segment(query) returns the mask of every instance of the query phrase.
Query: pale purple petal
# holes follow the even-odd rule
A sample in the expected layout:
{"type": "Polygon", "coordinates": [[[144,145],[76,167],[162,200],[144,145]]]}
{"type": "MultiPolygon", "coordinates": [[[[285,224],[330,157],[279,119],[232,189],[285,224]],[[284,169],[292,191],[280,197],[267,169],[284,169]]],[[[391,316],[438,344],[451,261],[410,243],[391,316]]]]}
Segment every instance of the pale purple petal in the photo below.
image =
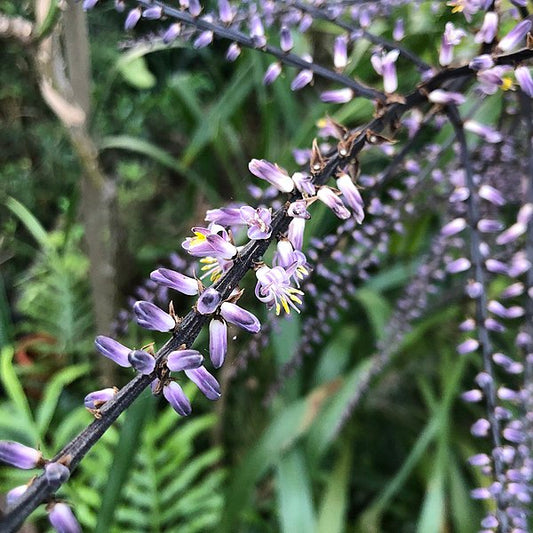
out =
{"type": "Polygon", "coordinates": [[[60,463],[54,462],[50,462],[45,465],[44,472],[45,478],[48,484],[54,492],[64,483],[69,479],[70,475],[70,471],[68,467],[60,463]]]}
{"type": "Polygon", "coordinates": [[[135,370],[144,375],[149,375],[154,371],[155,367],[155,360],[154,356],[145,351],[141,350],[132,350],[129,354],[128,359],[131,365],[135,370]]]}
{"type": "Polygon", "coordinates": [[[96,337],[95,342],[95,348],[106,357],[112,360],[119,365],[123,367],[129,367],[131,366],[128,360],[130,349],[124,346],[112,338],[101,335],[96,337]]]}
{"type": "Polygon", "coordinates": [[[343,219],[347,219],[351,216],[349,211],[344,204],[337,194],[334,193],[331,188],[324,186],[318,190],[317,194],[317,198],[320,200],[330,208],[338,218],[343,219]]]}
{"type": "Polygon", "coordinates": [[[50,509],[48,517],[51,524],[58,533],[79,533],[83,532],[70,507],[66,504],[60,502],[58,503],[54,503],[50,509]]]}
{"type": "Polygon", "coordinates": [[[164,332],[170,331],[174,329],[176,325],[175,319],[151,302],[145,301],[137,301],[134,305],[133,309],[136,316],[137,323],[142,327],[146,329],[164,332]]]}
{"type": "Polygon", "coordinates": [[[157,283],[163,286],[165,286],[178,291],[186,295],[190,295],[190,296],[198,294],[198,281],[195,279],[170,269],[160,268],[150,273],[150,278],[157,283]]]}
{"type": "Polygon", "coordinates": [[[530,30],[532,24],[531,20],[526,19],[518,23],[506,36],[502,38],[497,47],[504,52],[509,51],[520,43],[525,37],[530,30]]]}
{"type": "Polygon", "coordinates": [[[227,348],[227,326],[225,321],[217,318],[214,318],[209,325],[209,344],[210,358],[214,368],[220,368],[223,364],[226,356],[227,348]]]}
{"type": "Polygon", "coordinates": [[[14,441],[0,441],[0,462],[6,463],[17,468],[24,469],[33,469],[42,464],[42,454],[37,450],[14,441]]]}
{"type": "Polygon", "coordinates": [[[252,159],[249,164],[249,169],[251,173],[258,177],[267,181],[282,192],[289,193],[294,189],[294,183],[285,170],[265,160],[252,159]]]}
{"type": "Polygon", "coordinates": [[[197,309],[200,314],[206,315],[215,312],[219,305],[221,300],[221,293],[212,287],[210,287],[203,292],[200,296],[197,303],[197,309]]]}
{"type": "Polygon", "coordinates": [[[349,88],[344,88],[342,89],[325,91],[320,94],[320,98],[323,102],[328,103],[332,103],[337,104],[346,103],[352,100],[355,95],[354,91],[349,88]]]}
{"type": "Polygon", "coordinates": [[[163,387],[163,395],[168,402],[175,411],[181,416],[188,416],[192,412],[192,408],[190,402],[183,391],[180,385],[173,380],[163,387]]]}
{"type": "Polygon", "coordinates": [[[184,349],[182,350],[177,350],[173,351],[168,355],[167,362],[167,366],[171,371],[176,372],[198,368],[203,364],[203,356],[197,350],[191,349],[184,349]]]}
{"type": "Polygon", "coordinates": [[[85,396],[84,401],[84,405],[87,409],[94,410],[98,409],[104,405],[108,401],[114,398],[118,390],[114,388],[106,388],[96,391],[92,392],[85,396]]]}
{"type": "Polygon", "coordinates": [[[210,400],[218,400],[221,395],[220,386],[217,380],[216,380],[203,366],[193,370],[186,370],[185,373],[190,380],[193,381],[203,394],[210,400]]]}
{"type": "Polygon", "coordinates": [[[533,98],[533,79],[530,72],[529,68],[525,66],[521,66],[515,69],[515,75],[518,82],[523,92],[529,96],[533,98]]]}
{"type": "Polygon", "coordinates": [[[251,333],[257,333],[260,331],[261,327],[259,320],[253,314],[237,305],[229,302],[224,302],[220,308],[221,314],[225,320],[240,327],[241,328],[251,333]]]}

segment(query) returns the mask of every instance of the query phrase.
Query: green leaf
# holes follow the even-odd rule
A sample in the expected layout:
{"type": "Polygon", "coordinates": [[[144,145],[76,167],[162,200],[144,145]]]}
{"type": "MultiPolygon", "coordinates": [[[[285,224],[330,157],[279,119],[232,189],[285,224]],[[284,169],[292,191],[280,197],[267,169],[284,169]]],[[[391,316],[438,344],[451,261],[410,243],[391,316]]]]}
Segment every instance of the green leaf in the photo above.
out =
{"type": "Polygon", "coordinates": [[[157,80],[153,74],[149,71],[145,58],[139,55],[138,50],[133,50],[134,53],[129,52],[123,55],[117,63],[117,69],[126,81],[136,89],[149,89],[155,86],[157,80]]]}
{"type": "Polygon", "coordinates": [[[70,366],[59,372],[48,382],[44,390],[43,396],[36,412],[36,422],[39,433],[43,438],[50,425],[51,420],[55,411],[60,396],[65,386],[71,383],[80,377],[89,372],[90,368],[90,364],[81,364],[70,366]]]}
{"type": "Polygon", "coordinates": [[[350,474],[353,456],[353,448],[348,445],[344,445],[333,469],[328,477],[327,483],[319,512],[317,533],[343,533],[346,520],[346,516],[349,500],[349,496],[350,474]]]}
{"type": "Polygon", "coordinates": [[[42,249],[48,251],[51,247],[50,240],[46,231],[36,218],[25,206],[15,199],[9,196],[5,201],[5,205],[16,215],[37,242],[42,249]]]}
{"type": "Polygon", "coordinates": [[[385,333],[385,329],[390,313],[390,306],[385,298],[375,291],[366,288],[362,288],[355,292],[355,297],[363,307],[369,319],[376,338],[381,339],[385,333]]]}
{"type": "Polygon", "coordinates": [[[323,408],[325,402],[337,389],[327,386],[316,389],[305,398],[283,407],[271,423],[265,430],[256,445],[250,450],[234,473],[233,478],[228,490],[227,505],[224,514],[223,531],[235,532],[235,524],[246,509],[252,493],[254,485],[276,462],[281,454],[285,453],[293,447],[300,437],[312,427],[323,408]]]}
{"type": "Polygon", "coordinates": [[[331,398],[317,418],[309,432],[307,440],[307,446],[311,464],[315,464],[320,458],[337,435],[339,422],[358,388],[361,381],[367,374],[373,361],[370,357],[357,364],[342,380],[336,380],[327,384],[331,398]]]}
{"type": "Polygon", "coordinates": [[[0,367],[1,373],[0,378],[7,395],[17,409],[19,420],[19,427],[29,433],[29,437],[33,440],[30,445],[34,446],[42,444],[39,433],[33,419],[29,404],[21,384],[16,374],[13,364],[14,351],[12,347],[5,347],[0,354],[0,367]]]}
{"type": "Polygon", "coordinates": [[[277,491],[279,515],[281,530],[286,533],[300,532],[313,533],[317,527],[311,493],[311,483],[303,452],[298,446],[290,450],[282,456],[277,465],[277,491]]]}
{"type": "Polygon", "coordinates": [[[444,525],[445,509],[444,478],[442,454],[438,452],[437,460],[434,465],[433,471],[428,481],[427,491],[425,497],[417,528],[418,533],[424,533],[432,531],[442,531],[445,529],[444,525]]]}

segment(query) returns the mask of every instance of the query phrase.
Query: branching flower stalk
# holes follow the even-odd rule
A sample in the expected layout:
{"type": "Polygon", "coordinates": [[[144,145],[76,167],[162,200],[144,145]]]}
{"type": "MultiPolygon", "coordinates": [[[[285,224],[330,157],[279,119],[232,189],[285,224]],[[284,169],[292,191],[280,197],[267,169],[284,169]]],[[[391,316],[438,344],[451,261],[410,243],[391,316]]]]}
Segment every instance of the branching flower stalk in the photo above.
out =
{"type": "MultiPolygon", "coordinates": [[[[493,47],[498,23],[492,14],[493,3],[459,1],[450,3],[468,19],[481,9],[488,10],[478,38],[494,52],[481,54],[462,66],[451,67],[454,49],[464,37],[464,32],[447,23],[438,60],[443,68],[421,82],[407,96],[396,94],[397,80],[395,63],[400,52],[426,72],[426,63],[401,46],[394,45],[365,31],[372,18],[370,7],[356,11],[364,37],[380,45],[384,52],[371,58],[371,64],[383,80],[384,91],[374,89],[341,73],[347,63],[346,40],[338,40],[333,70],[292,52],[290,35],[281,28],[280,47],[269,44],[265,29],[266,21],[283,15],[267,8],[268,2],[261,3],[263,11],[252,10],[239,14],[229,2],[219,2],[219,15],[201,15],[201,4],[196,0],[181,1],[182,9],[158,1],[138,0],[126,18],[126,29],[131,29],[143,17],[148,20],[171,19],[175,21],[162,38],[166,43],[180,36],[182,23],[198,33],[193,45],[196,49],[209,45],[215,37],[230,41],[230,59],[236,59],[241,46],[272,55],[280,64],[267,70],[265,83],[274,81],[284,64],[301,70],[292,83],[292,90],[299,90],[311,82],[315,74],[343,88],[321,94],[324,101],[341,104],[359,96],[376,103],[375,116],[366,126],[350,129],[340,127],[336,147],[325,154],[314,141],[308,169],[291,174],[266,160],[251,160],[249,168],[254,175],[267,181],[283,194],[284,202],[277,210],[249,207],[213,209],[206,214],[210,226],[193,228],[194,234],[182,244],[191,255],[202,258],[210,268],[212,285],[206,288],[199,280],[165,268],[152,272],[152,280],[191,296],[199,295],[195,306],[183,319],[176,316],[171,305],[167,313],[146,300],[134,303],[138,323],[148,329],[171,332],[171,338],[153,355],[148,348],[133,351],[110,338],[98,337],[95,344],[102,354],[124,367],[133,367],[139,374],[120,390],[106,389],[87,396],[86,405],[97,418],[49,461],[37,451],[12,442],[0,442],[0,460],[22,469],[43,468],[43,472],[26,485],[11,492],[8,511],[0,520],[1,531],[15,532],[31,512],[44,501],[51,504],[49,519],[57,530],[77,531],[70,508],[52,497],[83,458],[114,421],[151,385],[155,394],[162,393],[179,415],[189,415],[192,406],[170,373],[183,371],[212,401],[221,396],[218,382],[202,365],[202,356],[191,347],[204,326],[209,326],[211,360],[215,369],[222,365],[227,347],[226,322],[231,322],[254,334],[261,327],[255,316],[235,304],[240,297],[239,283],[249,270],[256,271],[256,297],[277,313],[299,310],[303,294],[298,281],[308,274],[305,256],[301,250],[303,223],[294,231],[294,221],[308,219],[307,207],[317,200],[326,204],[341,220],[353,216],[357,223],[364,221],[363,201],[352,180],[357,177],[358,157],[363,148],[390,142],[382,133],[395,134],[405,113],[415,108],[446,113],[459,140],[461,165],[465,172],[469,225],[471,229],[470,254],[476,284],[482,289],[475,295],[478,332],[485,372],[489,378],[483,385],[494,447],[501,448],[500,423],[497,414],[491,342],[487,326],[488,308],[481,239],[477,228],[480,218],[471,163],[463,125],[456,107],[466,100],[455,84],[475,80],[486,95],[514,84],[505,74],[516,67],[516,80],[525,94],[533,97],[533,79],[523,63],[533,57],[533,50],[527,48],[508,53],[522,43],[531,28],[530,20],[522,20],[493,47]],[[249,242],[237,248],[228,228],[245,225],[249,242]],[[278,244],[275,264],[269,268],[262,259],[275,240],[278,244]],[[333,176],[338,189],[325,185],[333,176]],[[244,23],[250,32],[240,29],[244,23]]],[[[338,3],[339,12],[323,11],[319,3],[286,2],[284,8],[295,9],[300,29],[316,17],[329,19],[346,31],[352,28],[337,18],[344,13],[344,3],[338,3]]],[[[500,492],[495,490],[496,522],[485,526],[507,532],[509,516],[500,492]]],[[[499,482],[506,474],[500,455],[494,455],[494,476],[499,482]]],[[[496,134],[477,124],[469,124],[471,130],[486,137],[496,134]]],[[[526,254],[532,259],[531,216],[526,254]]],[[[532,357],[529,353],[527,378],[531,387],[532,357]]],[[[84,0],[86,10],[96,6],[98,0],[84,0]]],[[[345,280],[353,271],[349,268],[340,274],[345,280]]],[[[381,242],[386,246],[387,233],[383,230],[381,242]]],[[[528,274],[529,290],[533,281],[530,267],[528,274]]],[[[377,369],[387,362],[387,358],[378,360],[377,369]]],[[[528,198],[533,195],[530,180],[528,198]]],[[[396,190],[398,201],[404,195],[396,190]]],[[[530,166],[533,158],[528,147],[530,166]]],[[[371,265],[375,256],[367,256],[371,265]]]]}

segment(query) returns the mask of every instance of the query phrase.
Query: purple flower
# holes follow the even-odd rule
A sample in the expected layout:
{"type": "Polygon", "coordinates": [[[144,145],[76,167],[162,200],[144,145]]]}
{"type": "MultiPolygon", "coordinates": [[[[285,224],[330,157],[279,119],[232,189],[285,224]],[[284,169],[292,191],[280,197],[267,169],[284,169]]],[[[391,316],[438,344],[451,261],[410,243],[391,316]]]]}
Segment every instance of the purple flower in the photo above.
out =
{"type": "Polygon", "coordinates": [[[81,533],[81,528],[74,515],[70,507],[66,504],[58,502],[60,503],[53,503],[48,509],[48,516],[50,523],[58,533],[81,533]]]}
{"type": "Polygon", "coordinates": [[[485,15],[482,26],[479,31],[475,37],[475,42],[480,43],[485,43],[490,44],[494,39],[496,35],[498,27],[498,14],[494,11],[488,11],[485,15]]]}
{"type": "Polygon", "coordinates": [[[479,219],[477,226],[479,230],[484,233],[498,232],[503,228],[503,224],[500,221],[492,219],[479,219]]]}
{"type": "Polygon", "coordinates": [[[200,49],[208,46],[212,43],[213,39],[213,32],[211,31],[205,31],[200,33],[193,43],[193,47],[196,49],[200,49]]]}
{"type": "Polygon", "coordinates": [[[317,193],[317,198],[320,200],[330,208],[338,218],[343,219],[347,219],[351,217],[350,213],[342,201],[339,197],[330,187],[326,186],[322,186],[317,193]]]}
{"type": "Polygon", "coordinates": [[[374,69],[377,73],[383,76],[384,89],[386,93],[394,93],[397,88],[397,79],[395,63],[399,56],[399,50],[393,50],[386,53],[382,51],[381,57],[376,54],[371,56],[371,62],[374,69]]]}
{"type": "Polygon", "coordinates": [[[195,279],[184,275],[176,271],[164,268],[160,268],[150,273],[150,278],[155,282],[163,286],[168,287],[184,294],[192,296],[198,294],[199,287],[198,281],[195,279]]]}
{"type": "Polygon", "coordinates": [[[274,255],[273,262],[274,266],[280,266],[284,268],[289,278],[293,278],[297,286],[299,287],[299,282],[309,275],[309,266],[307,262],[306,257],[300,250],[294,250],[292,245],[288,239],[282,239],[278,241],[276,253],[274,255]]]}
{"type": "Polygon", "coordinates": [[[20,469],[32,469],[42,465],[42,453],[37,450],[14,441],[0,441],[0,462],[3,462],[20,469]]]}
{"type": "Polygon", "coordinates": [[[464,30],[455,28],[452,22],[448,22],[445,26],[445,30],[443,34],[439,58],[439,63],[443,66],[449,66],[453,59],[453,47],[459,44],[461,40],[465,35],[464,30]]]}
{"type": "Polygon", "coordinates": [[[461,93],[445,91],[446,90],[437,89],[428,94],[428,99],[432,102],[438,104],[445,105],[449,104],[460,105],[466,101],[465,97],[461,93]]]}
{"type": "Polygon", "coordinates": [[[520,43],[524,38],[530,30],[532,24],[531,20],[526,19],[518,23],[506,36],[502,38],[498,45],[498,47],[501,51],[506,52],[510,50],[520,43]]]}
{"type": "Polygon", "coordinates": [[[7,506],[12,506],[26,491],[28,487],[28,485],[20,485],[8,491],[5,497],[7,506]]]}
{"type": "Polygon", "coordinates": [[[218,400],[221,395],[220,386],[216,379],[202,366],[192,370],[185,370],[185,373],[190,380],[193,381],[203,394],[210,400],[218,400]]]}
{"type": "Polygon", "coordinates": [[[449,273],[454,274],[466,271],[471,268],[471,262],[466,258],[460,258],[451,262],[446,265],[446,269],[449,273]]]}
{"type": "Polygon", "coordinates": [[[255,209],[249,206],[244,206],[240,208],[241,218],[249,227],[247,234],[248,238],[252,240],[268,239],[270,237],[272,230],[270,225],[271,223],[271,209],[261,208],[255,209]]]}
{"type": "Polygon", "coordinates": [[[477,71],[489,69],[494,66],[494,61],[489,54],[484,54],[474,58],[470,61],[469,66],[472,70],[477,71]]]}
{"type": "Polygon", "coordinates": [[[261,328],[261,324],[255,315],[235,304],[230,302],[224,302],[220,308],[221,316],[227,321],[238,326],[243,329],[251,333],[258,333],[261,328]]]}
{"type": "Polygon", "coordinates": [[[364,204],[358,189],[353,182],[351,177],[343,172],[337,177],[336,184],[341,192],[345,200],[354,212],[357,223],[362,223],[364,216],[363,208],[364,204]]]}
{"type": "Polygon", "coordinates": [[[180,34],[181,32],[181,24],[179,23],[172,23],[167,29],[163,35],[162,39],[165,44],[168,44],[175,40],[180,34]]]}
{"type": "Polygon", "coordinates": [[[108,401],[113,399],[118,391],[116,388],[106,388],[96,391],[92,392],[85,396],[84,401],[84,405],[87,409],[92,411],[98,409],[104,405],[108,401]]]}
{"type": "Polygon", "coordinates": [[[286,171],[278,166],[263,159],[263,160],[252,159],[249,164],[249,170],[255,176],[265,180],[282,192],[287,193],[291,192],[294,188],[294,183],[286,171]]]}
{"type": "Polygon", "coordinates": [[[493,187],[484,183],[479,189],[479,196],[484,199],[497,206],[503,206],[506,202],[503,196],[500,191],[493,187]]]}
{"type": "Polygon", "coordinates": [[[163,395],[168,402],[175,411],[181,416],[188,416],[192,412],[192,408],[190,403],[188,399],[182,389],[180,385],[174,381],[171,381],[163,387],[163,395]]]}
{"type": "Polygon", "coordinates": [[[292,36],[290,30],[287,26],[283,26],[281,29],[280,34],[280,48],[286,53],[290,51],[293,47],[293,41],[292,36]]]}
{"type": "Polygon", "coordinates": [[[251,18],[250,23],[250,35],[255,42],[255,46],[261,48],[266,45],[266,41],[264,29],[262,22],[258,15],[254,14],[251,18]]]}
{"type": "Polygon", "coordinates": [[[218,0],[218,7],[220,20],[225,24],[230,24],[233,19],[235,14],[233,9],[229,1],[230,0],[218,0]]]}
{"type": "Polygon", "coordinates": [[[332,103],[337,104],[346,103],[352,100],[355,94],[353,90],[349,88],[344,88],[342,89],[325,91],[320,94],[320,98],[323,102],[328,103],[332,103]]]}
{"type": "Polygon", "coordinates": [[[481,391],[477,389],[474,389],[467,391],[462,394],[461,397],[464,401],[471,403],[475,403],[480,401],[483,397],[483,395],[481,391]]]}
{"type": "Polygon", "coordinates": [[[477,77],[480,84],[480,87],[484,93],[490,95],[496,93],[500,87],[505,91],[513,85],[510,79],[503,77],[511,68],[511,67],[503,65],[501,66],[497,66],[478,72],[477,77]]]}
{"type": "Polygon", "coordinates": [[[198,17],[202,11],[202,7],[199,1],[200,0],[188,0],[188,5],[189,13],[194,17],[198,17]]]}
{"type": "Polygon", "coordinates": [[[148,8],[144,10],[142,14],[143,18],[150,20],[157,20],[161,18],[162,14],[162,8],[159,6],[154,6],[148,8]]]}
{"type": "Polygon", "coordinates": [[[463,218],[456,218],[441,228],[441,234],[444,236],[449,237],[456,234],[461,232],[466,226],[466,220],[463,218]]]}
{"type": "Polygon", "coordinates": [[[210,358],[214,368],[219,368],[223,365],[227,351],[227,325],[225,321],[215,317],[209,324],[209,344],[210,358]]]}
{"type": "Polygon", "coordinates": [[[128,31],[132,30],[136,25],[140,19],[142,14],[142,10],[138,7],[133,9],[128,13],[124,25],[125,30],[128,31]]]}
{"type": "Polygon", "coordinates": [[[479,346],[479,341],[471,338],[464,341],[464,342],[457,346],[457,352],[461,355],[467,354],[473,352],[477,350],[479,346]]]}
{"type": "Polygon", "coordinates": [[[101,335],[96,337],[95,342],[95,346],[99,352],[106,357],[112,360],[119,365],[123,367],[129,367],[131,366],[128,359],[130,349],[111,338],[106,336],[101,335]]]}
{"type": "Polygon", "coordinates": [[[395,41],[401,41],[405,35],[403,18],[397,18],[395,21],[394,27],[393,29],[392,36],[395,41]]]}
{"type": "Polygon", "coordinates": [[[263,78],[263,85],[270,85],[278,78],[282,71],[282,66],[280,62],[272,62],[268,67],[263,78]]]}
{"type": "Polygon", "coordinates": [[[300,296],[304,295],[302,291],[291,286],[290,281],[290,275],[282,266],[277,266],[270,268],[265,265],[256,271],[257,282],[255,292],[257,298],[269,307],[275,307],[276,316],[280,314],[282,309],[289,315],[291,308],[299,313],[300,311],[297,306],[303,304],[300,296]]]}
{"type": "Polygon", "coordinates": [[[292,177],[292,179],[297,189],[305,196],[314,196],[315,192],[315,187],[310,176],[307,174],[300,172],[295,172],[292,177]]]}
{"type": "Polygon", "coordinates": [[[200,227],[195,227],[191,229],[195,235],[194,237],[189,237],[182,243],[182,247],[192,255],[199,257],[215,257],[225,259],[231,259],[237,255],[237,249],[230,241],[229,235],[223,227],[216,224],[210,224],[208,228],[200,227]]]}
{"type": "Polygon", "coordinates": [[[296,91],[300,90],[307,85],[312,82],[313,78],[313,71],[308,69],[303,69],[305,70],[300,71],[297,75],[292,81],[290,86],[292,91],[296,91]]]}
{"type": "Polygon", "coordinates": [[[305,218],[294,218],[289,224],[287,236],[289,240],[295,249],[301,250],[303,246],[303,237],[305,226],[305,218]]]}
{"type": "Polygon", "coordinates": [[[191,349],[182,349],[180,350],[173,351],[168,355],[167,362],[167,366],[171,371],[176,372],[195,369],[200,367],[203,362],[203,357],[197,350],[191,349]]]}
{"type": "Polygon", "coordinates": [[[226,55],[226,60],[232,62],[236,60],[239,56],[241,52],[241,50],[240,46],[236,43],[231,43],[227,50],[226,55]]]}
{"type": "Polygon", "coordinates": [[[518,82],[523,92],[529,96],[533,98],[533,80],[529,68],[525,66],[521,66],[515,69],[515,75],[518,82]]]}
{"type": "Polygon", "coordinates": [[[70,471],[68,467],[60,463],[56,462],[50,462],[46,464],[44,469],[45,473],[45,478],[49,486],[55,491],[64,483],[69,479],[70,475],[70,471]]]}
{"type": "Polygon", "coordinates": [[[137,301],[134,305],[133,309],[136,316],[137,323],[142,327],[146,329],[164,332],[170,331],[174,329],[176,325],[175,319],[151,302],[145,301],[137,301]]]}
{"type": "Polygon", "coordinates": [[[464,123],[464,128],[469,131],[473,132],[481,137],[486,141],[490,143],[498,143],[502,141],[503,137],[501,133],[488,126],[482,124],[476,121],[472,120],[466,120],[464,123]]]}
{"type": "Polygon", "coordinates": [[[483,418],[479,419],[472,425],[471,430],[472,435],[478,437],[483,437],[487,436],[490,428],[490,422],[487,420],[483,418]]]}
{"type": "Polygon", "coordinates": [[[131,350],[128,356],[128,359],[131,365],[135,370],[144,375],[149,375],[154,371],[156,362],[154,356],[145,351],[141,350],[131,350]]]}
{"type": "Polygon", "coordinates": [[[342,35],[335,38],[334,44],[334,65],[337,70],[343,70],[347,66],[348,62],[347,50],[348,38],[346,35],[342,35]]]}
{"type": "Polygon", "coordinates": [[[310,213],[307,210],[307,205],[305,200],[298,200],[291,203],[287,210],[287,214],[292,217],[303,218],[301,219],[309,220],[311,217],[310,213]]]}
{"type": "Polygon", "coordinates": [[[211,314],[215,312],[219,305],[221,300],[221,293],[212,287],[210,287],[203,292],[200,296],[197,303],[197,309],[200,314],[204,315],[211,314]]]}
{"type": "Polygon", "coordinates": [[[86,11],[90,10],[97,4],[98,0],[84,0],[82,6],[83,10],[86,11]]]}

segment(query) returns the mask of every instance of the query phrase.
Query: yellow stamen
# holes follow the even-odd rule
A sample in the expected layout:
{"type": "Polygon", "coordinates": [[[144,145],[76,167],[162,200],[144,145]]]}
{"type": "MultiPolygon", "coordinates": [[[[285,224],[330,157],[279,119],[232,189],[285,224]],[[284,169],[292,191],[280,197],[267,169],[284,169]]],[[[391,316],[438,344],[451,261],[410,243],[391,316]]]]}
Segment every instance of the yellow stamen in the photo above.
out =
{"type": "Polygon", "coordinates": [[[283,308],[287,314],[290,314],[290,309],[288,305],[287,300],[285,298],[281,298],[281,302],[283,306],[283,308]]]}
{"type": "Polygon", "coordinates": [[[513,84],[512,79],[509,77],[503,77],[502,79],[502,83],[501,87],[503,91],[506,91],[512,88],[513,84]]]}

